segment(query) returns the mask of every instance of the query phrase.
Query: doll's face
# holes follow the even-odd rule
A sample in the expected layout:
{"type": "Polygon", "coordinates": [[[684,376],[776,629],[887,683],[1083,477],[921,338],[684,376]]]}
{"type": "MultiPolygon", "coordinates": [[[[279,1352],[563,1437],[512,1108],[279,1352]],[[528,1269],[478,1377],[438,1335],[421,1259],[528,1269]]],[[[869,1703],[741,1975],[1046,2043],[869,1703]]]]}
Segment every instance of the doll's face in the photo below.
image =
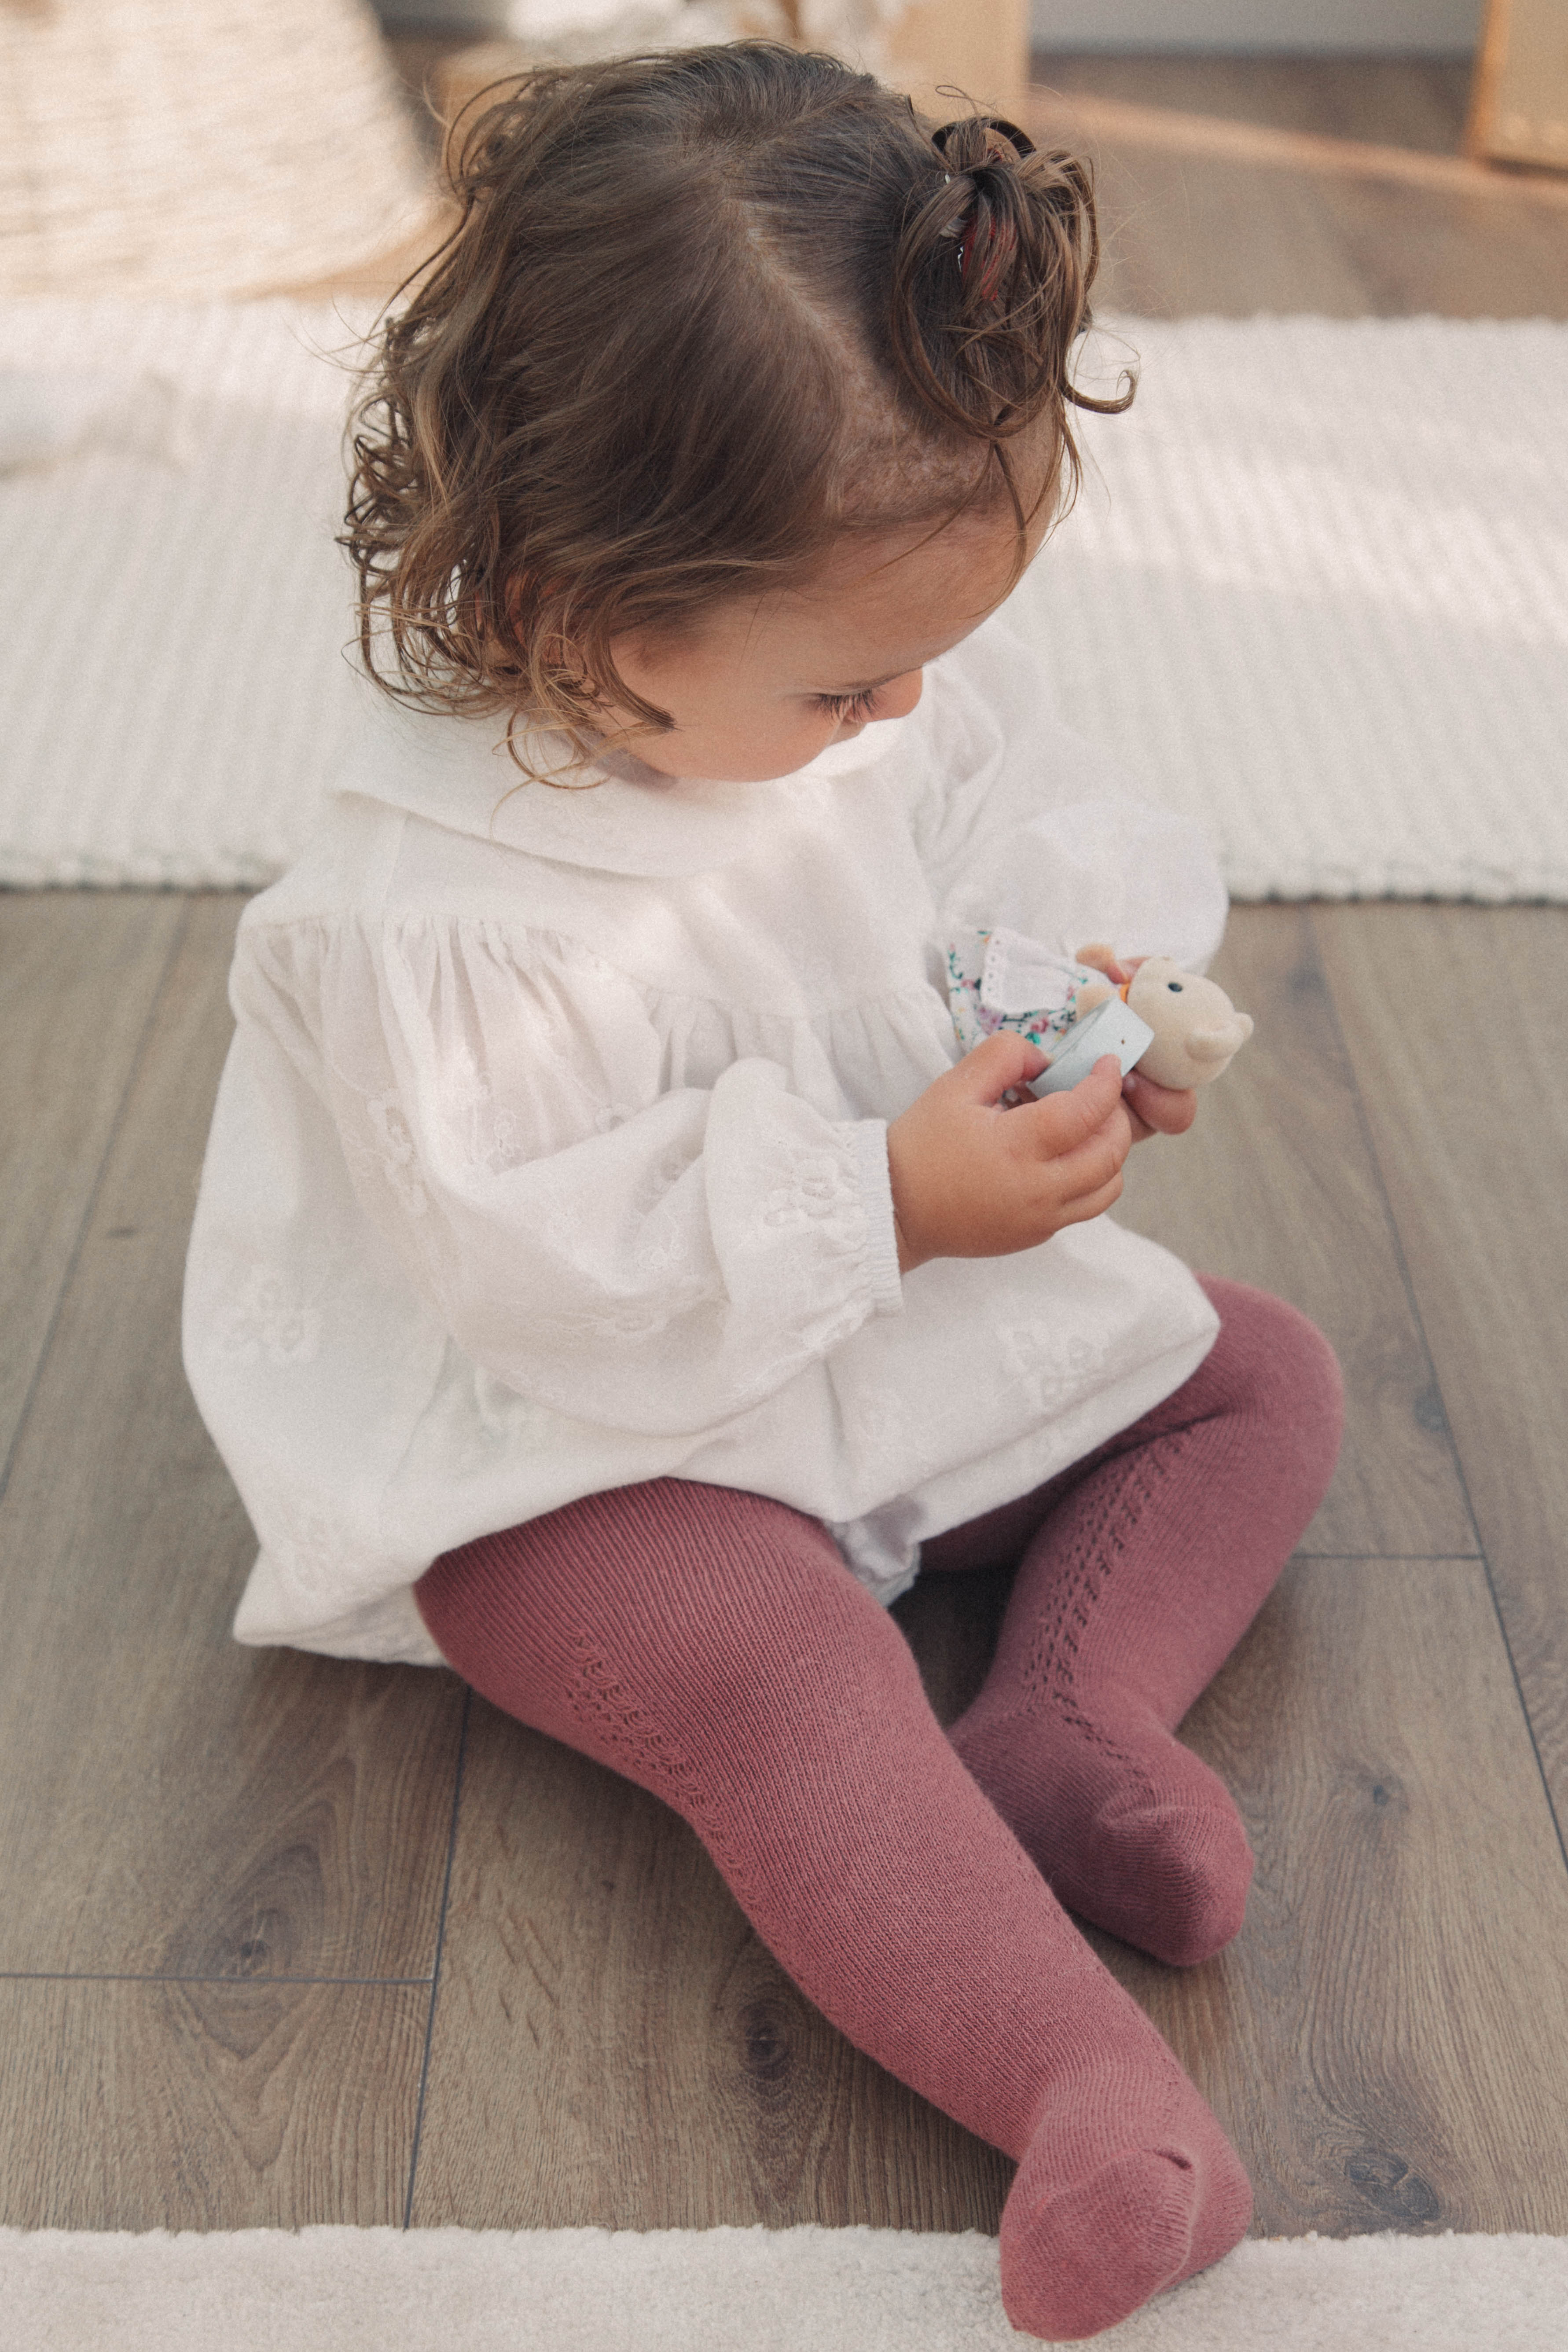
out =
{"type": "Polygon", "coordinates": [[[1129,1004],[1161,1034],[1178,1037],[1208,1028],[1223,1028],[1236,1017],[1230,998],[1214,981],[1181,969],[1172,959],[1149,957],[1142,964],[1129,990],[1129,1004]]]}
{"type": "MultiPolygon", "coordinates": [[[[846,539],[806,587],[728,602],[679,636],[654,639],[633,634],[612,642],[616,664],[629,688],[673,717],[672,730],[637,732],[626,744],[649,768],[674,776],[762,782],[790,774],[833,743],[852,740],[868,725],[908,714],[921,699],[923,666],[967,637],[1012,587],[1017,532],[1010,509],[958,519],[934,534],[925,525],[871,541],[846,539]]],[[[1030,525],[1026,552],[1031,560],[1049,527],[1044,511],[1030,525]]],[[[610,712],[614,724],[632,726],[628,714],[610,712]]]]}
{"type": "Polygon", "coordinates": [[[1139,1063],[1141,1072],[1171,1088],[1188,1088],[1206,1084],[1221,1074],[1253,1030],[1251,1017],[1236,1010],[1226,993],[1214,981],[1184,971],[1169,958],[1149,958],[1141,964],[1128,990],[1127,1003],[1153,1030],[1154,1041],[1139,1063]]]}

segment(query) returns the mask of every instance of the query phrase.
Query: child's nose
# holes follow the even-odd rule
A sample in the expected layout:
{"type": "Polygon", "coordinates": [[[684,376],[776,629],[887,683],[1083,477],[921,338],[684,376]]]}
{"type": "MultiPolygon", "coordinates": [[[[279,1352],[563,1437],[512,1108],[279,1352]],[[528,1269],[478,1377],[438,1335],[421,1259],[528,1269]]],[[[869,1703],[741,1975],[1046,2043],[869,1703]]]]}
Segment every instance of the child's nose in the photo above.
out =
{"type": "Polygon", "coordinates": [[[920,701],[923,688],[923,670],[916,669],[888,682],[878,693],[875,720],[900,719],[913,710],[920,701]]]}

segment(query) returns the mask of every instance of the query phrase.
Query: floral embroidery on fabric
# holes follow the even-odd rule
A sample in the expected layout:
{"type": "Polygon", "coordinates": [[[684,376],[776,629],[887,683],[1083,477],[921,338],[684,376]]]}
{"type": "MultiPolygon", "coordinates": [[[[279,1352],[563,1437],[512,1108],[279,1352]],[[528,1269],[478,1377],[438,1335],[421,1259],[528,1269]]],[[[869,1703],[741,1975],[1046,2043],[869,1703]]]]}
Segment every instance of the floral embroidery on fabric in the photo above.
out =
{"type": "Polygon", "coordinates": [[[673,1190],[696,1164],[697,1153],[679,1146],[667,1152],[646,1171],[631,1195],[631,1209],[638,1226],[631,1261],[637,1276],[667,1286],[672,1282],[693,1302],[713,1296],[711,1286],[689,1278],[689,1240],[679,1211],[659,1215],[673,1190]]]}
{"type": "Polygon", "coordinates": [[[666,1286],[651,1296],[632,1296],[600,1306],[584,1307],[574,1314],[557,1318],[561,1328],[577,1337],[584,1333],[630,1340],[651,1339],[690,1314],[712,1304],[712,1292],[708,1285],[689,1281],[666,1286]]]}
{"type": "Polygon", "coordinates": [[[345,1575],[363,1549],[347,1522],[308,1495],[294,1495],[279,1483],[267,1483],[249,1498],[258,1531],[283,1577],[300,1598],[310,1604],[341,1591],[345,1575]]]}
{"type": "Polygon", "coordinates": [[[761,1222],[777,1230],[798,1230],[842,1211],[859,1208],[858,1192],[847,1180],[840,1160],[826,1152],[805,1153],[796,1160],[787,1182],[773,1189],[763,1199],[761,1222]]]}
{"type": "Polygon", "coordinates": [[[668,1150],[644,1171],[632,1194],[632,1213],[640,1219],[648,1215],[696,1162],[699,1154],[694,1145],[678,1145],[668,1150]]]}
{"type": "Polygon", "coordinates": [[[1004,1365],[1008,1376],[1020,1385],[1033,1408],[1044,1413],[1066,1405],[1083,1391],[1089,1377],[1101,1362],[1103,1351],[1080,1333],[1063,1345],[1054,1344],[1048,1333],[1031,1324],[1000,1327],[997,1332],[1004,1365]]]}
{"type": "Polygon", "coordinates": [[[381,1166],[387,1181],[407,1213],[412,1216],[423,1215],[429,1206],[426,1193],[415,1171],[416,1158],[414,1141],[395,1089],[367,1100],[366,1110],[375,1138],[381,1166]]]}
{"type": "Polygon", "coordinates": [[[258,1263],[248,1270],[238,1288],[233,1317],[220,1340],[221,1353],[230,1362],[251,1365],[264,1358],[275,1366],[303,1365],[315,1360],[323,1328],[321,1309],[306,1303],[284,1272],[258,1263]]]}
{"type": "Polygon", "coordinates": [[[466,1441],[454,1454],[455,1466],[469,1473],[490,1465],[499,1457],[542,1446],[554,1422],[548,1411],[478,1365],[473,1370],[472,1401],[475,1413],[466,1441]]]}
{"type": "Polygon", "coordinates": [[[461,1126],[465,1158],[469,1165],[497,1174],[519,1163],[522,1156],[517,1116],[510,1107],[496,1104],[491,1079],[479,1066],[471,1047],[465,1046],[454,1055],[445,1088],[448,1106],[461,1126]]]}

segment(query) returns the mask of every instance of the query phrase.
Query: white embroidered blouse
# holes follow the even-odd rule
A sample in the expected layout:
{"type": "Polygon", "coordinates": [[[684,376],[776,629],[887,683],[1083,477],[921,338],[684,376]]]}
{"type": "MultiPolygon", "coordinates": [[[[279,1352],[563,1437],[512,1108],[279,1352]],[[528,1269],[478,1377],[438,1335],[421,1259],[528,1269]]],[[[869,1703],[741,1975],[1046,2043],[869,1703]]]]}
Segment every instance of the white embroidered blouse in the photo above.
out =
{"type": "Polygon", "coordinates": [[[367,690],[363,736],[331,817],[295,867],[244,913],[230,987],[237,1027],[219,1092],[190,1249],[184,1331],[191,1387],[253,1519],[262,1549],[234,1622],[238,1640],[437,1664],[411,1585],[442,1550],[609,1487],[669,1475],[768,1494],[828,1523],[852,1569],[885,1601],[913,1577],[921,1539],[1027,1490],[1162,1400],[1196,1368],[1217,1327],[1200,1288],[1176,1259],[1102,1216],[1014,1257],[932,1261],[900,1280],[888,1173],[885,1126],[960,1054],[944,989],[942,940],[953,925],[1008,924],[1068,954],[1091,937],[1199,965],[1218,943],[1226,899],[1213,860],[1190,826],[1126,796],[1097,753],[1049,719],[1029,656],[1000,617],[931,667],[919,708],[769,784],[667,782],[632,761],[596,770],[591,789],[521,782],[489,723],[412,716],[367,690]]]}

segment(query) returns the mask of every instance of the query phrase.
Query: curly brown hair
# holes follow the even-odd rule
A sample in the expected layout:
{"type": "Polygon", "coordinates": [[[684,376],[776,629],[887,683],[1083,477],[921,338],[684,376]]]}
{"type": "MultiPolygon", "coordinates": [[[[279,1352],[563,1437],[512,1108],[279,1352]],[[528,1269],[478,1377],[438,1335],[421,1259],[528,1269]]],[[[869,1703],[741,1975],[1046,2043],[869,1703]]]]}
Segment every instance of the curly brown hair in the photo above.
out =
{"type": "Polygon", "coordinates": [[[1009,503],[1022,541],[1029,514],[1076,488],[1079,463],[1069,409],[1125,407],[1077,391],[1069,378],[1072,344],[1086,326],[1099,250],[1090,173],[1070,153],[1037,152],[1013,126],[974,114],[933,131],[902,98],[835,59],[759,41],[530,72],[485,94],[447,146],[458,226],[388,318],[351,429],[353,478],[343,541],[360,575],[360,646],[377,682],[424,709],[519,719],[565,731],[581,757],[611,701],[658,729],[670,722],[617,677],[611,641],[626,631],[676,631],[727,596],[803,578],[839,534],[947,520],[975,504],[1009,503]],[[1034,426],[1028,477],[1041,485],[1026,509],[1012,445],[1034,426]]]}

